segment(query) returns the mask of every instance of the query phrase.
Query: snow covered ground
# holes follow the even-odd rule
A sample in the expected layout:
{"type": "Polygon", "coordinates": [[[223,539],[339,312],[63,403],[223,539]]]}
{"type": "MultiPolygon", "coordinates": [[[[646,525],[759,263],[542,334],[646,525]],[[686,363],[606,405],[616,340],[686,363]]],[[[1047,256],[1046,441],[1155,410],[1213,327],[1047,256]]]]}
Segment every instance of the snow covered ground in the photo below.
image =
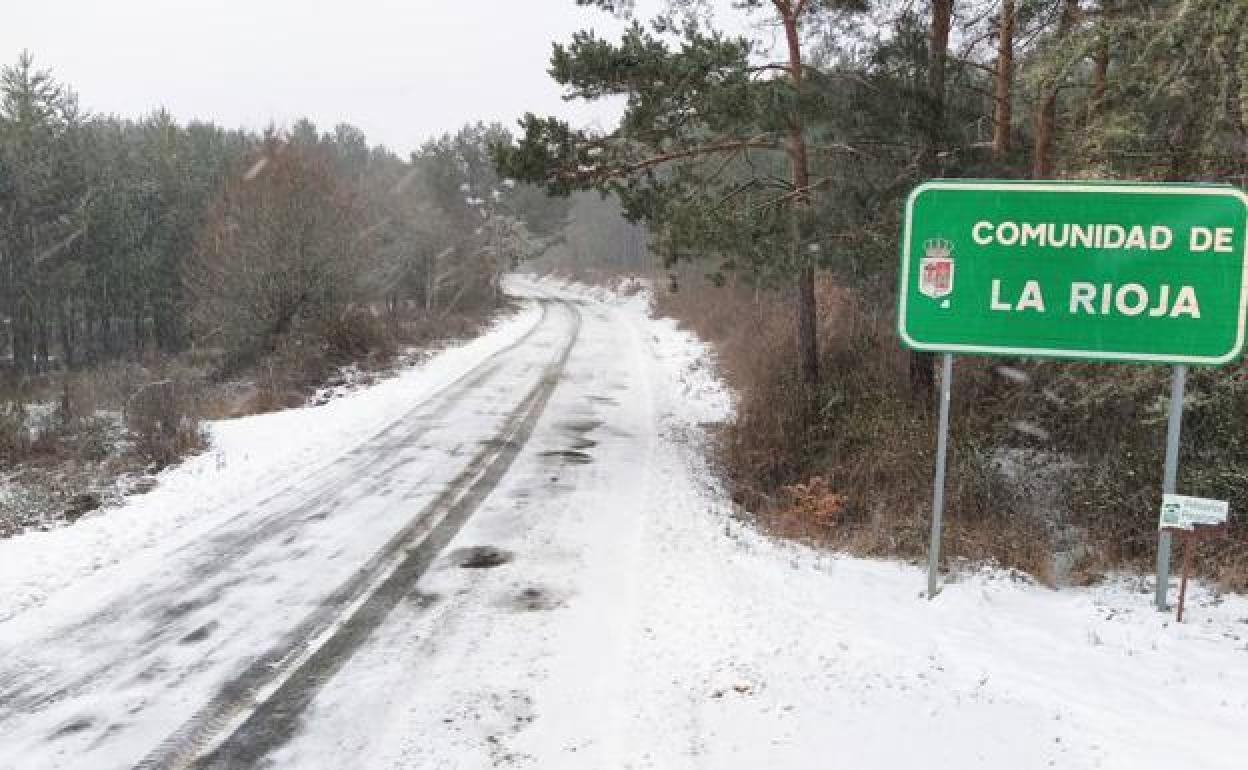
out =
{"type": "Polygon", "coordinates": [[[1248,600],[1199,591],[1183,626],[1149,608],[1150,594],[1127,579],[1093,589],[1052,591],[987,571],[952,584],[932,602],[920,597],[925,577],[917,567],[855,559],[772,541],[736,519],[704,460],[706,427],[729,416],[732,405],[705,346],[669,321],[649,318],[646,299],[517,277],[515,292],[563,300],[532,307],[484,338],[365,392],[318,407],[215,425],[214,451],[166,474],[156,492],[104,517],[0,542],[0,691],[0,768],[76,767],[187,766],[194,758],[152,751],[320,607],[410,516],[466,477],[476,446],[493,441],[513,454],[468,479],[482,493],[465,525],[383,611],[366,612],[385,585],[340,608],[351,621],[333,622],[272,666],[287,673],[208,724],[195,748],[202,766],[324,768],[842,768],[857,770],[1004,768],[1244,768],[1248,753],[1248,600]],[[287,727],[248,732],[274,701],[299,706],[287,727]],[[548,402],[521,399],[553,372],[548,361],[572,340],[548,402]],[[302,524],[253,537],[289,509],[302,524]],[[460,394],[453,405],[433,408],[446,388],[460,394]],[[532,415],[531,434],[508,416],[532,415]],[[574,309],[579,327],[558,315],[574,309]]]}

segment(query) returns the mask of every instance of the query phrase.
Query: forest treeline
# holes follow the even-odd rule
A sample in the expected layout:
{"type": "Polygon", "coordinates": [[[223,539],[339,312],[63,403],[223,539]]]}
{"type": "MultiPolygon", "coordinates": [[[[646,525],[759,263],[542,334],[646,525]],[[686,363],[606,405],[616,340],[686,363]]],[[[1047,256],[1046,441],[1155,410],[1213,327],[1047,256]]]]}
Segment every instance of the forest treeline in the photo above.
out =
{"type": "Polygon", "coordinates": [[[488,148],[509,138],[503,127],[477,123],[425,142],[407,157],[368,142],[362,131],[345,123],[324,131],[305,119],[283,129],[237,130],[201,121],[180,123],[162,109],[136,119],[90,113],[71,89],[24,54],[0,71],[0,485],[0,536],[57,525],[155,483],[148,475],[206,444],[201,419],[232,417],[328,400],[376,377],[408,354],[452,338],[468,336],[505,304],[499,280],[515,263],[586,238],[566,227],[574,201],[550,198],[541,190],[497,175],[488,148]]]}
{"type": "MultiPolygon", "coordinates": [[[[742,395],[722,455],[737,498],[783,530],[824,539],[867,553],[919,557],[925,552],[932,452],[933,357],[902,352],[894,329],[899,235],[905,196],[922,180],[939,177],[1199,181],[1248,186],[1248,3],[1237,0],[754,0],[730,4],[669,0],[658,18],[636,20],[615,40],[587,30],[555,45],[549,72],[571,97],[625,99],[620,124],[609,131],[583,131],[556,117],[526,115],[517,141],[494,151],[504,172],[561,193],[594,188],[618,195],[630,216],[650,226],[655,248],[672,264],[680,291],[660,296],[661,306],[719,342],[722,364],[742,395]]],[[[1146,566],[1154,553],[1168,372],[1163,368],[960,358],[956,368],[951,559],[995,560],[1062,583],[1126,564],[1146,566]]],[[[1241,437],[1248,404],[1243,364],[1196,372],[1189,385],[1181,488],[1248,507],[1248,446],[1241,437]]],[[[1229,537],[1208,548],[1205,569],[1229,585],[1248,590],[1248,525],[1239,519],[1229,537]]],[[[574,0],[626,17],[634,5],[624,0],[574,0]]]]}
{"type": "Polygon", "coordinates": [[[427,143],[408,158],[369,144],[361,131],[345,123],[325,132],[303,119],[284,131],[249,132],[197,121],[181,125],[162,109],[138,120],[89,113],[72,90],[25,55],[0,72],[0,351],[11,378],[148,354],[176,354],[192,347],[222,350],[231,365],[250,364],[290,336],[304,334],[350,346],[361,330],[342,326],[370,322],[380,311],[437,314],[497,302],[499,276],[512,262],[543,250],[562,229],[568,206],[496,175],[487,148],[506,136],[499,126],[474,125],[427,143]]]}

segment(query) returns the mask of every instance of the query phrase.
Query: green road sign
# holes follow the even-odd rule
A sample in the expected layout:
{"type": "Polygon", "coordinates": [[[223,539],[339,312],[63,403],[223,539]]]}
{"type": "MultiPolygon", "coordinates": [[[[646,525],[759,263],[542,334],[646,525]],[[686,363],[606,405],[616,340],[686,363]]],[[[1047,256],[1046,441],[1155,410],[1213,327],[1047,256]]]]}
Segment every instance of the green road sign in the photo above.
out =
{"type": "Polygon", "coordinates": [[[904,345],[922,351],[1181,364],[1223,364],[1237,357],[1243,347],[1248,284],[1248,195],[1232,187],[1156,184],[1020,182],[953,180],[928,182],[915,189],[907,203],[901,255],[898,328],[904,345]]]}

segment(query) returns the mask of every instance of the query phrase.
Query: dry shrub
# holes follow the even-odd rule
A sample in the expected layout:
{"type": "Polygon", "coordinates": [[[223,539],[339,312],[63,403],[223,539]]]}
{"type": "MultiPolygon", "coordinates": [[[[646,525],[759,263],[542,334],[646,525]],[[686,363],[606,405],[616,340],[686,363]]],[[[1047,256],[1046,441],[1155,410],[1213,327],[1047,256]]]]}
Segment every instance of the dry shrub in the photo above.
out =
{"type": "Polygon", "coordinates": [[[113,453],[120,435],[117,419],[96,413],[115,405],[118,415],[122,410],[126,398],[119,396],[114,404],[102,404],[97,394],[93,370],[49,372],[18,384],[11,384],[5,400],[0,403],[0,460],[9,465],[34,464],[45,470],[58,466],[100,462],[113,453]]]}
{"type": "Polygon", "coordinates": [[[31,438],[27,423],[27,413],[23,404],[18,399],[0,404],[0,460],[6,465],[16,464],[29,453],[31,448],[31,438]]]}
{"type": "Polygon", "coordinates": [[[354,380],[361,385],[373,384],[377,372],[386,370],[395,363],[400,345],[425,349],[450,339],[466,339],[476,335],[497,308],[467,306],[460,312],[445,314],[429,314],[404,306],[393,308],[382,317],[363,304],[341,312],[332,319],[300,334],[288,334],[278,339],[269,352],[244,369],[237,368],[234,361],[222,351],[217,352],[218,378],[204,393],[201,405],[203,416],[214,419],[231,418],[303,406],[318,387],[338,384],[338,368],[352,363],[364,371],[354,380]],[[243,375],[249,376],[249,383],[238,380],[243,375]]]}
{"type": "Polygon", "coordinates": [[[1221,554],[1221,558],[1213,557],[1213,563],[1214,575],[1220,586],[1227,590],[1243,594],[1248,593],[1248,554],[1242,541],[1233,550],[1228,548],[1221,554]]]}
{"type": "Polygon", "coordinates": [[[98,410],[123,411],[130,396],[146,383],[156,379],[165,379],[164,373],[135,361],[112,361],[86,369],[65,373],[74,411],[81,415],[91,414],[98,410]]]}
{"type": "Polygon", "coordinates": [[[224,382],[210,382],[205,385],[200,401],[200,415],[202,420],[215,420],[232,419],[256,413],[255,407],[260,390],[256,382],[231,380],[224,382]]]}
{"type": "Polygon", "coordinates": [[[834,490],[829,482],[821,476],[815,476],[806,482],[786,486],[780,489],[782,505],[771,517],[773,529],[776,533],[787,537],[806,538],[815,533],[833,530],[843,525],[847,501],[847,496],[834,490]]]}
{"type": "Polygon", "coordinates": [[[512,298],[504,298],[499,304],[487,306],[459,306],[458,310],[450,312],[431,312],[410,309],[394,321],[396,342],[406,346],[421,348],[429,348],[453,340],[466,340],[478,335],[490,320],[498,315],[505,315],[516,310],[519,306],[512,298]]]}
{"type": "Polygon", "coordinates": [[[189,382],[176,380],[161,380],[145,384],[133,393],[127,402],[126,420],[136,454],[149,464],[162,468],[204,446],[205,440],[199,421],[196,387],[189,382]]]}
{"type": "Polygon", "coordinates": [[[172,356],[150,352],[140,360],[122,360],[103,363],[92,367],[59,373],[53,396],[64,402],[68,393],[68,406],[75,418],[88,416],[100,411],[120,413],[126,411],[130,400],[135,393],[149,383],[166,380],[176,380],[184,382],[198,382],[207,380],[214,366],[215,358],[208,358],[202,349],[172,356]]]}
{"type": "Polygon", "coordinates": [[[644,290],[645,284],[635,275],[629,275],[619,281],[617,285],[617,291],[622,295],[626,297],[632,297],[644,290]]]}
{"type": "Polygon", "coordinates": [[[369,358],[387,357],[393,354],[394,346],[385,322],[372,313],[367,307],[358,306],[346,310],[327,323],[323,333],[329,358],[336,363],[347,363],[369,358]]]}
{"type": "Polygon", "coordinates": [[[327,378],[334,368],[323,347],[318,345],[306,344],[298,340],[287,340],[255,366],[255,391],[245,413],[252,414],[269,412],[303,405],[312,389],[327,378]]]}

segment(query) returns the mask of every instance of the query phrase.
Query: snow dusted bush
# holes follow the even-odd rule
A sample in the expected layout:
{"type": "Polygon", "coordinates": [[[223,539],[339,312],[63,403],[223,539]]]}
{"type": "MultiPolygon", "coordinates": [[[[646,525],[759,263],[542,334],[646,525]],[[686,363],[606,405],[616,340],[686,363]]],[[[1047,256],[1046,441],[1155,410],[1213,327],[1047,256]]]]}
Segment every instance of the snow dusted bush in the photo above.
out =
{"type": "Polygon", "coordinates": [[[136,453],[148,462],[162,468],[204,445],[205,438],[199,424],[197,388],[188,382],[177,380],[163,380],[145,384],[131,396],[127,404],[126,417],[136,453]]]}
{"type": "Polygon", "coordinates": [[[30,432],[27,426],[27,413],[23,404],[19,401],[14,400],[0,405],[0,459],[6,464],[14,463],[28,452],[30,447],[30,432]]]}

